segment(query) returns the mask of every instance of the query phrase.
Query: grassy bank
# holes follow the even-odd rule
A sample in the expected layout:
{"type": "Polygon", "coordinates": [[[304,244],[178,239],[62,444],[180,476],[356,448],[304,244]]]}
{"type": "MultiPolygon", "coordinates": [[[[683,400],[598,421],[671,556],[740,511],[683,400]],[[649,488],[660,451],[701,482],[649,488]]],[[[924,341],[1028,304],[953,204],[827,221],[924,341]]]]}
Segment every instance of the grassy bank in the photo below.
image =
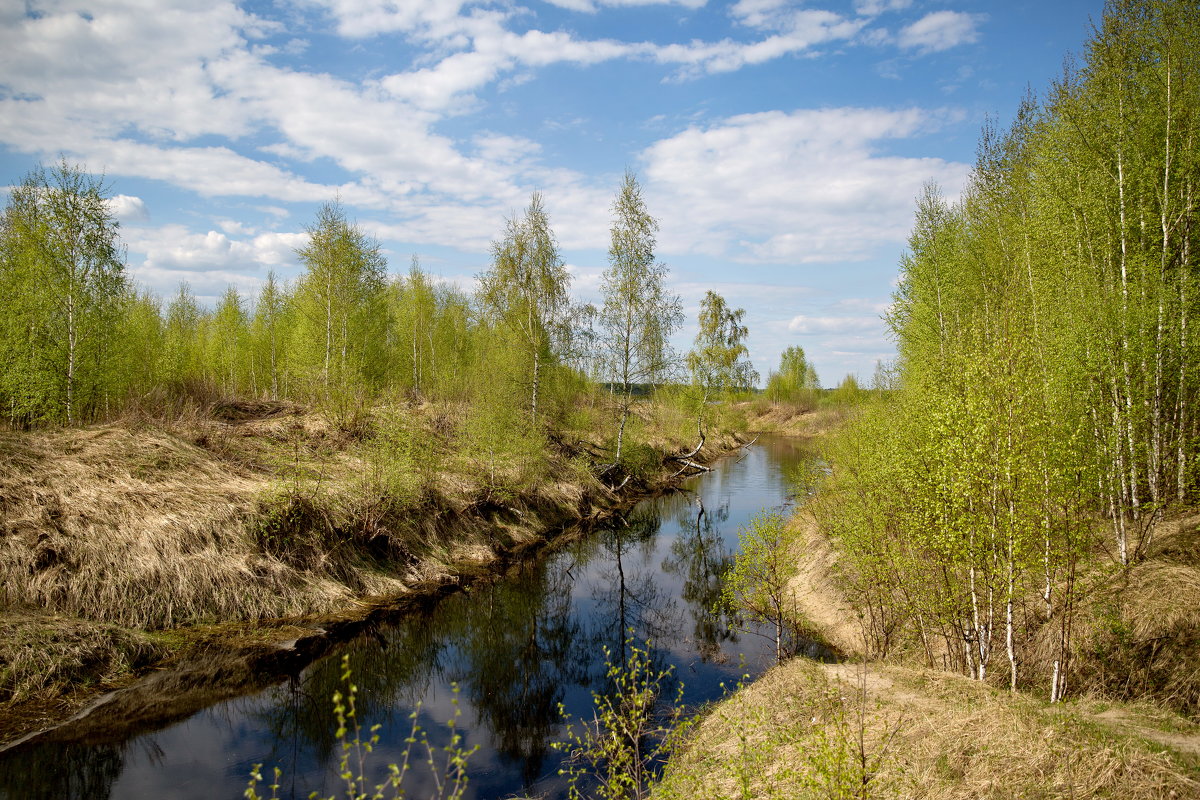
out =
{"type": "MultiPolygon", "coordinates": [[[[574,427],[548,432],[536,447],[479,436],[456,407],[418,403],[376,408],[347,425],[333,425],[325,415],[288,403],[221,401],[172,420],[129,420],[81,429],[0,433],[0,479],[4,532],[0,548],[0,701],[7,710],[1,738],[10,739],[39,720],[75,709],[97,690],[119,685],[148,668],[221,646],[240,647],[296,637],[308,620],[360,618],[372,607],[467,579],[581,521],[598,518],[666,485],[678,467],[667,456],[694,446],[694,418],[670,400],[639,403],[621,464],[613,468],[603,397],[577,410],[574,427]]],[[[727,414],[711,432],[699,459],[710,459],[736,445],[739,420],[727,414]]]]}
{"type": "MultiPolygon", "coordinates": [[[[684,749],[671,760],[654,798],[938,798],[1183,798],[1200,796],[1200,721],[1195,712],[1195,684],[1200,652],[1197,648],[1195,546],[1200,518],[1189,516],[1161,523],[1149,558],[1124,574],[1095,575],[1076,619],[1069,700],[1051,704],[1039,685],[1013,694],[1003,674],[983,682],[928,667],[917,648],[894,651],[884,662],[870,657],[859,614],[841,590],[838,551],[803,510],[790,521],[796,529],[796,570],[789,587],[797,623],[846,655],[845,664],[821,664],[800,658],[790,660],[706,711],[684,749]]],[[[1050,639],[1056,621],[1048,620],[1043,636],[1050,639]]]]}
{"type": "Polygon", "coordinates": [[[1186,798],[1200,794],[1200,725],[1148,706],[1087,702],[1052,705],[957,676],[883,665],[822,665],[797,659],[779,667],[710,711],[681,755],[675,758],[652,796],[659,798],[926,798],[930,799],[1092,797],[1135,798],[1186,798]]]}

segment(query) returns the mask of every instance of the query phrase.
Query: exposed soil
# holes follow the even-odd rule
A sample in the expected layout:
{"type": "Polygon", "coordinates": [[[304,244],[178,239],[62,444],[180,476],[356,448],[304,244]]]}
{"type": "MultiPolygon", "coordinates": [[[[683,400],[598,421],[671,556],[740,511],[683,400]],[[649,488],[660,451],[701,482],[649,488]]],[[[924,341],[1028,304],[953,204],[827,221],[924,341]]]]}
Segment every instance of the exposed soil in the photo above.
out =
{"type": "Polygon", "coordinates": [[[835,574],[837,555],[828,539],[819,533],[815,520],[801,509],[792,518],[789,524],[797,528],[800,539],[796,555],[797,571],[788,584],[787,594],[791,602],[794,615],[803,623],[803,627],[846,656],[859,656],[865,653],[865,640],[850,603],[837,589],[835,574]]]}

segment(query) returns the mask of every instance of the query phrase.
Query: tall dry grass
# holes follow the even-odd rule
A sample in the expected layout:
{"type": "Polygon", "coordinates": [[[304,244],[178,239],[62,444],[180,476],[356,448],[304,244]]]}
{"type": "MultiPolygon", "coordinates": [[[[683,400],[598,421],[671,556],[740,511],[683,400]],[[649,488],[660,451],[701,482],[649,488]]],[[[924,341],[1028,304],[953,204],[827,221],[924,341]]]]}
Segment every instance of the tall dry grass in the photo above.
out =
{"type": "MultiPolygon", "coordinates": [[[[1088,587],[1077,609],[1072,635],[1070,693],[1126,700],[1144,699],[1157,702],[1200,719],[1200,516],[1191,515],[1160,522],[1145,558],[1125,569],[1099,561],[1088,571],[1083,582],[1088,587]]],[[[1031,675],[1047,675],[1056,652],[1057,616],[1033,636],[1027,668],[1031,675]]]]}
{"type": "Polygon", "coordinates": [[[306,576],[262,550],[252,538],[253,521],[261,512],[261,497],[271,489],[269,477],[231,468],[206,450],[163,431],[110,426],[28,435],[0,434],[0,480],[5,534],[0,543],[0,602],[5,610],[47,609],[92,620],[148,629],[219,619],[254,619],[327,609],[349,593],[329,580],[306,576]]]}
{"type": "MultiPolygon", "coordinates": [[[[167,420],[135,419],[82,429],[0,433],[0,612],[41,610],[145,630],[215,621],[254,620],[325,612],[367,596],[394,595],[413,583],[447,576],[456,563],[487,562],[499,551],[533,541],[545,527],[590,514],[607,491],[589,472],[588,452],[596,453],[595,432],[583,431],[548,439],[545,451],[489,471],[464,428],[464,410],[455,406],[405,403],[377,408],[352,431],[290,404],[217,399],[167,420]]],[[[648,431],[674,426],[654,417],[667,412],[648,411],[648,431]]],[[[663,447],[682,446],[667,434],[663,447]]]]}
{"type": "Polygon", "coordinates": [[[144,634],[115,626],[41,613],[8,613],[0,616],[0,705],[20,702],[36,696],[55,695],[72,688],[104,685],[165,656],[167,649],[144,634]]]}

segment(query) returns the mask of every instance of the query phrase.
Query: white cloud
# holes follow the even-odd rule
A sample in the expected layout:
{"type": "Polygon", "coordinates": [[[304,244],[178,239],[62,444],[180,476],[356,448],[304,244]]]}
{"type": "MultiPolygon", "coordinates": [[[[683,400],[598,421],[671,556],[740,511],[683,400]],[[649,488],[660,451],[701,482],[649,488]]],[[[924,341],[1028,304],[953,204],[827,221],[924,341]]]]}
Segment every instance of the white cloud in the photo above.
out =
{"type": "Polygon", "coordinates": [[[308,234],[292,232],[277,233],[271,232],[243,238],[213,230],[194,234],[181,225],[167,225],[153,229],[138,229],[127,232],[124,237],[130,251],[145,256],[140,263],[132,260],[131,271],[136,279],[163,296],[171,295],[181,281],[187,281],[198,295],[218,295],[228,285],[235,285],[242,293],[252,293],[260,284],[269,268],[293,268],[298,262],[294,251],[308,241],[308,234]]]}
{"type": "Polygon", "coordinates": [[[877,16],[886,12],[903,10],[911,6],[911,0],[855,0],[854,9],[857,14],[864,16],[877,16]]]}
{"type": "Polygon", "coordinates": [[[114,217],[121,222],[142,222],[149,220],[149,213],[145,203],[141,198],[122,194],[118,194],[108,199],[109,208],[114,217]]]}
{"type": "Polygon", "coordinates": [[[832,307],[838,310],[865,312],[880,316],[889,310],[891,303],[890,301],[882,301],[871,298],[844,298],[834,303],[832,307]]]}
{"type": "Polygon", "coordinates": [[[587,13],[595,13],[602,7],[629,7],[651,5],[678,5],[690,9],[696,9],[704,6],[708,0],[544,0],[551,4],[569,10],[587,13]]]}
{"type": "Polygon", "coordinates": [[[799,315],[789,321],[787,327],[790,332],[802,334],[841,334],[864,331],[873,331],[882,329],[884,324],[878,316],[824,316],[818,317],[799,315]]]}
{"type": "Polygon", "coordinates": [[[774,0],[742,0],[729,11],[738,23],[756,30],[774,32],[759,41],[744,42],[727,39],[714,42],[694,41],[687,44],[646,45],[645,49],[656,62],[666,64],[679,64],[683,66],[682,77],[689,77],[705,73],[711,74],[734,71],[749,65],[759,64],[785,56],[804,52],[824,43],[851,39],[864,27],[865,21],[847,19],[833,12],[811,9],[795,9],[774,0]]]}
{"type": "Polygon", "coordinates": [[[949,11],[940,11],[930,13],[913,23],[901,29],[898,35],[898,42],[901,47],[907,49],[915,49],[922,54],[943,51],[962,44],[972,43],[978,40],[978,32],[976,27],[986,17],[963,12],[949,11]]]}
{"type": "Polygon", "coordinates": [[[496,81],[501,75],[522,67],[543,67],[558,63],[588,65],[623,57],[635,56],[645,51],[648,46],[623,43],[612,40],[579,40],[567,33],[531,30],[519,35],[496,26],[480,26],[471,40],[471,49],[453,53],[443,58],[433,66],[390,75],[379,83],[393,97],[410,102],[423,109],[440,111],[451,108],[468,94],[496,81]]]}
{"type": "Polygon", "coordinates": [[[541,145],[533,140],[522,137],[517,137],[487,133],[475,137],[475,143],[480,157],[488,161],[495,161],[509,164],[522,161],[540,151],[541,145]]]}
{"type": "MultiPolygon", "coordinates": [[[[258,208],[283,220],[290,212],[277,204],[321,202],[339,193],[344,204],[374,216],[362,226],[379,237],[483,251],[506,215],[524,206],[533,187],[544,191],[556,232],[565,248],[605,248],[608,238],[608,208],[616,185],[541,163],[538,143],[526,137],[491,133],[456,140],[440,132],[437,124],[472,101],[472,93],[505,77],[563,63],[583,66],[616,59],[637,59],[681,67],[687,76],[733,70],[859,36],[865,21],[770,0],[742,0],[729,11],[735,23],[756,32],[751,40],[667,44],[581,39],[564,31],[508,30],[521,8],[456,0],[322,0],[343,36],[401,32],[419,54],[408,71],[362,80],[283,68],[273,63],[261,37],[281,29],[228,1],[111,0],[92,9],[81,0],[29,0],[37,15],[5,5],[0,14],[0,142],[21,153],[61,154],[110,175],[158,180],[204,196],[245,196],[273,204],[258,208]]],[[[930,122],[920,111],[837,110],[749,115],[685,131],[654,145],[643,153],[653,209],[663,209],[663,246],[762,261],[796,262],[859,258],[878,243],[904,237],[912,195],[928,176],[955,187],[961,167],[937,160],[887,157],[873,152],[873,141],[911,135],[930,122]]],[[[209,232],[170,231],[180,242],[145,241],[145,274],[220,272],[290,262],[250,228],[225,219],[209,232]]],[[[145,205],[136,197],[115,198],[125,219],[145,221],[145,205]]],[[[626,0],[595,0],[596,7],[627,4],[626,0]]]]}
{"type": "Polygon", "coordinates": [[[115,0],[101,4],[34,2],[35,16],[16,11],[0,23],[0,72],[9,97],[45,99],[7,104],[4,114],[40,112],[87,126],[96,135],[118,135],[130,127],[157,139],[178,141],[205,134],[239,136],[249,131],[239,99],[224,95],[212,82],[205,63],[245,46],[246,38],[258,36],[270,25],[226,1],[182,7],[150,0],[115,0]]]}
{"type": "Polygon", "coordinates": [[[390,32],[426,32],[434,35],[447,36],[462,29],[463,10],[472,3],[466,0],[336,0],[313,0],[312,5],[323,8],[336,19],[338,34],[350,37],[367,37],[390,32]]]}
{"type": "Polygon", "coordinates": [[[241,236],[252,235],[257,232],[254,228],[236,220],[223,219],[217,221],[217,226],[225,233],[230,235],[241,236]]]}
{"type": "Polygon", "coordinates": [[[654,144],[643,153],[650,206],[667,210],[662,215],[661,249],[668,252],[693,252],[758,261],[792,263],[851,261],[869,257],[880,245],[902,243],[910,226],[912,202],[924,182],[933,178],[953,194],[965,179],[969,166],[936,159],[880,155],[876,142],[909,137],[935,129],[945,117],[917,109],[898,110],[843,108],[740,115],[704,128],[695,127],[654,144]]]}

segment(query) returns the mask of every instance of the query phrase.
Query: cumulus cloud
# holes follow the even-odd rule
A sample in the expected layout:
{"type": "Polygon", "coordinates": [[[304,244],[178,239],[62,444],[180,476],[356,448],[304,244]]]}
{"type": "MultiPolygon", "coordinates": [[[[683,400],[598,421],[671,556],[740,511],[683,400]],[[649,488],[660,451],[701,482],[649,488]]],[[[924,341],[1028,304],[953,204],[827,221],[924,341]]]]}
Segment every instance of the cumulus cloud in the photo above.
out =
{"type": "Polygon", "coordinates": [[[212,230],[202,233],[193,233],[183,226],[174,224],[151,229],[138,229],[127,232],[124,238],[131,252],[143,255],[141,262],[133,261],[131,271],[137,280],[165,297],[173,293],[181,281],[187,281],[198,295],[217,295],[228,285],[234,285],[243,293],[253,292],[261,283],[270,268],[291,269],[298,263],[294,252],[308,241],[307,234],[300,232],[271,232],[245,237],[238,236],[237,226],[227,232],[212,230]]]}
{"type": "Polygon", "coordinates": [[[205,63],[245,47],[247,39],[259,36],[272,25],[226,1],[183,7],[151,0],[119,0],[98,5],[73,3],[33,4],[39,13],[31,15],[15,11],[19,4],[7,5],[16,12],[5,16],[0,25],[0,71],[10,99],[1,115],[56,112],[88,127],[95,135],[118,135],[130,127],[158,139],[179,141],[205,134],[239,136],[249,132],[240,100],[222,93],[209,76],[205,63]]]}
{"type": "Polygon", "coordinates": [[[882,141],[910,137],[936,128],[944,118],[918,109],[899,110],[844,108],[740,115],[705,127],[694,127],[654,144],[642,154],[654,207],[668,209],[662,219],[662,245],[665,250],[737,257],[744,260],[801,263],[862,260],[882,244],[902,242],[910,226],[912,199],[926,180],[934,179],[953,192],[964,180],[969,167],[940,159],[891,156],[877,152],[882,141]]]}
{"type": "Polygon", "coordinates": [[[141,198],[122,194],[118,194],[108,199],[109,208],[114,217],[121,222],[142,222],[149,220],[149,213],[145,203],[141,198]]]}
{"type": "Polygon", "coordinates": [[[857,14],[864,16],[877,16],[886,12],[903,10],[911,6],[911,0],[855,0],[854,9],[857,14]]]}
{"type": "MultiPolygon", "coordinates": [[[[252,14],[230,0],[203,3],[159,0],[114,0],[94,6],[79,0],[29,0],[30,14],[11,4],[0,7],[0,143],[14,151],[44,156],[62,153],[108,175],[161,181],[205,197],[250,196],[281,221],[290,213],[285,204],[321,202],[337,194],[378,237],[483,250],[505,216],[524,206],[534,186],[546,193],[556,231],[565,248],[606,247],[614,182],[543,164],[538,143],[527,137],[498,134],[453,137],[441,123],[470,105],[474,93],[501,80],[557,64],[589,65],[626,58],[676,67],[685,77],[726,72],[861,36],[866,21],[778,0],[740,0],[728,13],[747,39],[669,44],[581,38],[570,32],[537,30],[535,14],[511,5],[457,0],[297,0],[330,16],[343,37],[401,34],[413,53],[402,71],[357,78],[281,66],[271,56],[298,41],[280,24],[252,14]]],[[[912,196],[927,177],[954,188],[965,168],[935,159],[893,158],[876,151],[878,141],[914,135],[931,122],[921,111],[833,110],[745,115],[678,132],[642,153],[654,209],[664,209],[662,245],[669,250],[705,252],[761,261],[797,262],[860,258],[879,242],[903,238],[912,196]]],[[[183,241],[144,241],[147,274],[200,273],[280,263],[262,234],[227,221],[204,233],[170,230],[183,241]]],[[[939,11],[906,29],[906,47],[931,51],[968,38],[976,17],[939,11]]],[[[146,222],[147,210],[141,199],[122,195],[113,202],[123,220],[146,222]]],[[[567,0],[598,10],[641,0],[567,0]]],[[[901,7],[904,0],[873,0],[858,11],[901,7]]],[[[676,5],[698,7],[703,0],[677,0],[676,5]]]]}
{"type": "Polygon", "coordinates": [[[883,321],[877,316],[810,316],[798,315],[788,322],[787,328],[790,332],[804,334],[842,334],[863,331],[874,331],[883,329],[883,321]]]}
{"type": "Polygon", "coordinates": [[[984,16],[954,11],[940,11],[930,13],[915,22],[901,29],[898,35],[898,43],[902,48],[915,50],[924,54],[942,51],[967,43],[973,43],[979,39],[977,27],[983,20],[984,16]]]}
{"type": "Polygon", "coordinates": [[[463,10],[472,4],[467,0],[440,0],[433,2],[426,0],[313,0],[312,5],[322,8],[335,19],[338,33],[348,37],[367,37],[390,32],[423,32],[429,35],[447,37],[462,30],[464,23],[463,10]]]}
{"type": "Polygon", "coordinates": [[[392,97],[406,101],[426,110],[439,111],[454,107],[466,95],[494,82],[502,75],[522,67],[543,67],[558,63],[588,65],[623,57],[639,55],[648,48],[644,45],[623,43],[612,40],[580,40],[567,33],[532,30],[517,35],[496,25],[486,27],[476,32],[471,48],[447,55],[434,65],[391,75],[381,80],[380,84],[392,97]]]}
{"type": "Polygon", "coordinates": [[[881,316],[889,310],[891,306],[891,302],[870,298],[844,298],[835,302],[832,307],[838,310],[842,310],[862,312],[868,312],[877,316],[881,316]]]}
{"type": "Polygon", "coordinates": [[[551,4],[569,10],[587,13],[595,13],[602,7],[627,7],[651,5],[676,5],[691,9],[696,9],[704,6],[708,0],[545,0],[551,4]]]}

